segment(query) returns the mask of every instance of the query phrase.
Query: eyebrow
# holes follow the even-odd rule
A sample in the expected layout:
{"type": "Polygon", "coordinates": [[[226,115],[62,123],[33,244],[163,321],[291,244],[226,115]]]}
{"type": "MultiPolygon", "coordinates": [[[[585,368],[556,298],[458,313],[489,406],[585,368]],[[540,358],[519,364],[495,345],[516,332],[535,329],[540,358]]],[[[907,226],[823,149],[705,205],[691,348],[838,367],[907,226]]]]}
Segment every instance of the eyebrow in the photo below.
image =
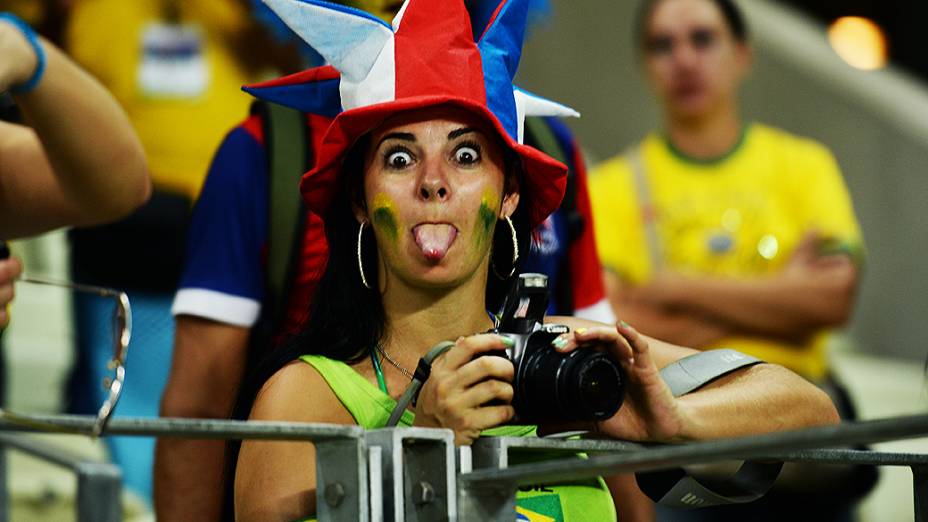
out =
{"type": "Polygon", "coordinates": [[[451,140],[470,133],[479,133],[480,131],[474,128],[469,127],[465,127],[451,131],[448,135],[448,139],[451,140]]]}
{"type": "Polygon", "coordinates": [[[392,139],[396,139],[404,141],[412,142],[416,142],[416,137],[411,133],[397,132],[393,132],[383,136],[378,143],[378,147],[386,141],[392,139]]]}
{"type": "MultiPolygon", "coordinates": [[[[411,133],[401,132],[393,132],[383,136],[378,143],[378,147],[386,141],[393,139],[396,139],[413,143],[417,141],[415,135],[411,133]]],[[[448,139],[452,140],[461,136],[472,133],[480,133],[480,130],[470,127],[463,127],[449,132],[448,139]]]]}

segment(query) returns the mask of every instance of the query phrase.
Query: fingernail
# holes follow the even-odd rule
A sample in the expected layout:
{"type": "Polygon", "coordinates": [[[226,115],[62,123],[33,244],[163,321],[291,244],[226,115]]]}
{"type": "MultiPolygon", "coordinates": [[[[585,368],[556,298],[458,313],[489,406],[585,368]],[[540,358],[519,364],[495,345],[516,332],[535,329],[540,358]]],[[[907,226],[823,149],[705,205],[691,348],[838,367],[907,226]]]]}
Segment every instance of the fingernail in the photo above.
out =
{"type": "Polygon", "coordinates": [[[578,328],[576,331],[576,333],[581,335],[587,332],[587,328],[578,328]]]}
{"type": "Polygon", "coordinates": [[[566,347],[568,343],[567,339],[566,339],[562,337],[555,338],[551,343],[556,349],[560,350],[566,347]]]}
{"type": "Polygon", "coordinates": [[[630,325],[626,322],[624,320],[620,323],[622,327],[626,328],[630,328],[630,325]]]}
{"type": "Polygon", "coordinates": [[[503,344],[507,347],[513,347],[515,343],[511,338],[503,336],[501,336],[501,340],[503,344]]]}

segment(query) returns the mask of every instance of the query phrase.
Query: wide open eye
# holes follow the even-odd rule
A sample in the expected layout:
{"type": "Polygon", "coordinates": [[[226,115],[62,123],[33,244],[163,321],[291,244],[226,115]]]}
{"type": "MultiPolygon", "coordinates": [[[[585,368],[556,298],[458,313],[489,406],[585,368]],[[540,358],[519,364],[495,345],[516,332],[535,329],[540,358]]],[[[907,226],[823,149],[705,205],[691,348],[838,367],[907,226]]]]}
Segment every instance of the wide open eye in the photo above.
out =
{"type": "Polygon", "coordinates": [[[413,162],[413,158],[410,152],[401,148],[399,149],[393,149],[387,152],[385,156],[385,162],[387,167],[395,169],[402,169],[407,167],[413,162]]]}
{"type": "Polygon", "coordinates": [[[476,144],[463,144],[457,148],[454,153],[454,158],[456,162],[462,165],[471,165],[480,162],[480,147],[476,144]]]}

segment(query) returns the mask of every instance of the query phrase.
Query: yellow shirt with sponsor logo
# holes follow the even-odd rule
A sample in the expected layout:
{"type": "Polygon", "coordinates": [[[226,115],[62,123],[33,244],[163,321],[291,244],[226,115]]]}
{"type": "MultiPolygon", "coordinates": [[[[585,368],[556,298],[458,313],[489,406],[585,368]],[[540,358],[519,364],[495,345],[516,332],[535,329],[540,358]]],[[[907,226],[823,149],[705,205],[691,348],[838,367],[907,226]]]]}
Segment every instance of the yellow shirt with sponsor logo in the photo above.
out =
{"type": "MultiPolygon", "coordinates": [[[[656,266],[691,276],[706,275],[739,278],[759,278],[781,270],[806,232],[812,229],[855,256],[862,252],[861,236],[848,192],[833,155],[822,145],[761,124],[748,125],[738,146],[726,156],[708,162],[685,157],[660,134],[651,134],[638,146],[649,196],[640,195],[638,182],[627,156],[618,156],[594,168],[589,181],[598,249],[603,264],[632,284],[644,284],[651,278],[656,266]],[[656,241],[649,244],[645,220],[652,220],[656,241]],[[662,258],[652,260],[652,249],[662,258]],[[650,198],[650,204],[642,203],[642,198],[650,198]]],[[[827,373],[826,331],[802,347],[755,337],[728,338],[709,348],[730,347],[789,368],[811,379],[819,379],[827,373]]]]}
{"type": "Polygon", "coordinates": [[[199,192],[213,154],[227,132],[247,115],[252,98],[239,88],[256,80],[243,69],[228,43],[229,39],[241,32],[250,15],[244,6],[224,0],[174,1],[180,19],[173,23],[165,20],[164,5],[170,2],[150,0],[82,0],[74,5],[65,36],[67,50],[79,63],[107,87],[126,111],[146,150],[150,174],[156,187],[195,199],[199,192]]]}

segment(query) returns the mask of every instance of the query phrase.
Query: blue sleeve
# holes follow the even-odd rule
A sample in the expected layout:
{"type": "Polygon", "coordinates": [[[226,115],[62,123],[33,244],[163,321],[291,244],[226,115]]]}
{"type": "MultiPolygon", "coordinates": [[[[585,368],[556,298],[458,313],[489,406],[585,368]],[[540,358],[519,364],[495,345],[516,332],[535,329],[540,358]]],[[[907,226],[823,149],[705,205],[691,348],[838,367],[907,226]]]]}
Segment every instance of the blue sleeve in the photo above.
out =
{"type": "Polygon", "coordinates": [[[201,289],[260,302],[264,296],[264,252],[267,240],[268,188],[267,159],[263,146],[243,128],[239,127],[228,134],[214,157],[199,198],[194,208],[188,234],[185,264],[180,283],[180,289],[201,289]]]}

